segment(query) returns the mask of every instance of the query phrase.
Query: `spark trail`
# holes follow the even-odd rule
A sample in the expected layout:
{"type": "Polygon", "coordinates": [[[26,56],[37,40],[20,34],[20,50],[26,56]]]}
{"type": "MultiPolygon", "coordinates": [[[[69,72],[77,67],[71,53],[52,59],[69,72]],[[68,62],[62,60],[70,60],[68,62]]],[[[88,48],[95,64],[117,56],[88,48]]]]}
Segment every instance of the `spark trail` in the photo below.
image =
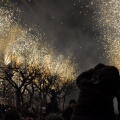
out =
{"type": "Polygon", "coordinates": [[[103,40],[103,45],[105,49],[106,53],[105,51],[105,57],[106,55],[108,59],[108,63],[109,62],[114,65],[118,67],[120,71],[120,61],[119,63],[120,59],[120,1],[118,0],[112,0],[106,1],[108,0],[103,0],[99,2],[99,7],[98,5],[100,18],[98,19],[99,23],[99,26],[101,30],[101,36],[104,41],[103,40]]]}
{"type": "Polygon", "coordinates": [[[14,20],[14,10],[7,10],[6,8],[2,7],[0,7],[0,28],[1,26],[0,33],[0,43],[1,49],[0,51],[4,53],[4,61],[6,65],[10,64],[11,62],[15,62],[16,64],[20,66],[20,65],[24,66],[26,63],[30,66],[37,68],[41,68],[43,70],[44,68],[44,74],[48,74],[49,71],[52,74],[56,74],[60,76],[61,78],[61,80],[70,79],[75,79],[77,75],[77,71],[76,73],[77,68],[76,64],[73,62],[72,57],[68,56],[66,57],[56,52],[56,50],[52,48],[46,43],[45,43],[42,41],[43,37],[41,34],[37,33],[37,35],[31,33],[32,30],[33,32],[33,29],[36,29],[35,26],[33,28],[25,27],[22,26],[14,20]]]}

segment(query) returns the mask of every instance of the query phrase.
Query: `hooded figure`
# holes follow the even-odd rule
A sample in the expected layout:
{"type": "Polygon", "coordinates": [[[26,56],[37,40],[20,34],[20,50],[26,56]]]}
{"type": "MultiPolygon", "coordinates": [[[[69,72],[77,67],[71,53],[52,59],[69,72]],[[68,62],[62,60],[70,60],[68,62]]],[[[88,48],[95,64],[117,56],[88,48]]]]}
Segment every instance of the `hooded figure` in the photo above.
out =
{"type": "Polygon", "coordinates": [[[120,112],[120,89],[119,72],[117,68],[113,66],[107,66],[103,64],[98,64],[97,66],[85,72],[84,72],[80,75],[78,77],[76,81],[76,83],[77,85],[80,90],[79,96],[78,103],[72,116],[72,120],[114,120],[115,114],[114,116],[113,98],[116,97],[118,101],[118,109],[120,112]]]}

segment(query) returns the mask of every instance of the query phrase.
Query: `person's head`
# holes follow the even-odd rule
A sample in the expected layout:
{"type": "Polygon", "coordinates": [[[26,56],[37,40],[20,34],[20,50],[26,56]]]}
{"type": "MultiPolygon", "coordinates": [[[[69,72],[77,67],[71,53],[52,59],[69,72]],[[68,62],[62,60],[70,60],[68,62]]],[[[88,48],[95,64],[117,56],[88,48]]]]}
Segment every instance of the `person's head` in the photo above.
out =
{"type": "Polygon", "coordinates": [[[69,101],[69,106],[75,106],[76,104],[76,100],[72,99],[69,101]]]}
{"type": "Polygon", "coordinates": [[[101,63],[97,64],[93,69],[93,71],[99,70],[100,69],[104,67],[105,67],[107,66],[101,63]]]}
{"type": "Polygon", "coordinates": [[[45,120],[63,120],[63,118],[58,115],[54,113],[50,114],[45,117],[45,120]]]}
{"type": "Polygon", "coordinates": [[[96,83],[98,83],[105,80],[110,80],[108,81],[112,80],[110,81],[115,81],[119,80],[119,72],[117,68],[113,66],[107,66],[103,67],[99,69],[96,70],[96,72],[95,70],[93,75],[92,78],[93,79],[96,81],[98,82],[96,83]]]}
{"type": "Polygon", "coordinates": [[[55,101],[57,99],[54,97],[50,97],[51,102],[55,101]]]}
{"type": "Polygon", "coordinates": [[[18,111],[14,109],[9,109],[5,114],[4,120],[20,120],[20,115],[18,111]]]}

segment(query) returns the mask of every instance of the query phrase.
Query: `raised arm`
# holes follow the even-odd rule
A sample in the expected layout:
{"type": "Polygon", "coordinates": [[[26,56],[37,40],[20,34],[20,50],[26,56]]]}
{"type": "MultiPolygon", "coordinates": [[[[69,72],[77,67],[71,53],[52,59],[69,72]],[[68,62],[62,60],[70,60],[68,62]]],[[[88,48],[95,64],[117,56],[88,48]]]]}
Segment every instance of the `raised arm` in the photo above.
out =
{"type": "Polygon", "coordinates": [[[92,75],[93,77],[94,72],[104,67],[105,67],[105,65],[100,63],[101,64],[96,65],[95,67],[88,70],[79,75],[76,81],[77,86],[80,88],[81,85],[83,85],[83,83],[91,83],[96,81],[92,80],[91,81],[92,75]]]}

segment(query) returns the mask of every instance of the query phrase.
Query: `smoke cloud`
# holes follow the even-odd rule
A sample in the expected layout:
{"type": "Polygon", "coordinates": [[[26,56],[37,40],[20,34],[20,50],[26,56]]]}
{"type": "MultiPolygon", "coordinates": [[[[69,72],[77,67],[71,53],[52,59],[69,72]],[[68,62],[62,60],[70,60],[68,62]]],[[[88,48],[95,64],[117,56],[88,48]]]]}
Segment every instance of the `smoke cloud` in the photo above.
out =
{"type": "Polygon", "coordinates": [[[99,43],[99,35],[100,37],[99,29],[94,30],[95,25],[98,24],[94,19],[95,13],[97,10],[95,3],[91,0],[11,0],[10,4],[12,4],[14,9],[18,7],[21,11],[20,16],[21,19],[20,24],[24,26],[26,24],[29,26],[35,25],[38,26],[38,32],[44,35],[44,41],[48,43],[52,47],[53,47],[59,52],[65,55],[72,54],[75,59],[76,63],[78,63],[78,67],[83,71],[92,67],[101,62],[106,64],[106,59],[103,55],[104,49],[100,46],[102,46],[101,41],[99,43]]]}

